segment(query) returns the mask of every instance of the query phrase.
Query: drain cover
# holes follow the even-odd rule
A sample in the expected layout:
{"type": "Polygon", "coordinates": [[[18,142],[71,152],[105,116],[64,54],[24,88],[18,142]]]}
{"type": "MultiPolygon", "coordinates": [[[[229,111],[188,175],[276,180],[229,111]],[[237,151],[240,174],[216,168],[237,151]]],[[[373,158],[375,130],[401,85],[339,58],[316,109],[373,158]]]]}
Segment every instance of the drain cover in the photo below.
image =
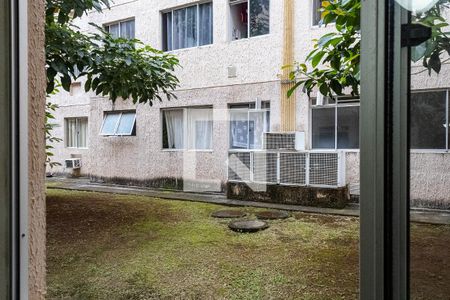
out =
{"type": "Polygon", "coordinates": [[[246,215],[246,213],[241,211],[235,210],[219,210],[221,211],[217,211],[211,214],[212,217],[219,218],[238,218],[245,217],[246,215]]]}
{"type": "Polygon", "coordinates": [[[268,220],[285,219],[289,217],[290,216],[288,212],[284,211],[279,211],[273,210],[275,211],[263,211],[255,213],[256,217],[259,219],[264,220],[268,220]]]}
{"type": "Polygon", "coordinates": [[[255,232],[266,229],[270,226],[265,222],[257,220],[239,220],[237,221],[233,221],[229,223],[229,228],[234,231],[239,232],[255,232]]]}

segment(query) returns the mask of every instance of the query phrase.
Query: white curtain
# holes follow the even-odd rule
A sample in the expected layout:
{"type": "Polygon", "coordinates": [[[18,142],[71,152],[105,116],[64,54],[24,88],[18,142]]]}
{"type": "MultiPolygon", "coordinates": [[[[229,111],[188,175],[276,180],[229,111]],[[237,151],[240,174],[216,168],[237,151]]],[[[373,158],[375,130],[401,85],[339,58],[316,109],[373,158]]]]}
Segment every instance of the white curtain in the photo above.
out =
{"type": "Polygon", "coordinates": [[[184,48],[186,47],[186,10],[184,9],[181,9],[173,11],[173,48],[174,50],[184,48]]]}
{"type": "Polygon", "coordinates": [[[205,150],[212,149],[212,143],[213,121],[213,114],[212,109],[200,109],[188,109],[188,145],[189,149],[205,150]]]}
{"type": "Polygon", "coordinates": [[[197,46],[197,6],[192,6],[187,8],[186,9],[186,35],[185,44],[184,48],[197,46]]]}
{"type": "Polygon", "coordinates": [[[76,119],[66,119],[66,146],[69,147],[77,147],[77,136],[76,119]]]}
{"type": "Polygon", "coordinates": [[[169,149],[183,149],[183,110],[168,110],[164,111],[165,121],[167,133],[167,144],[169,149]]]}
{"type": "Polygon", "coordinates": [[[79,119],[78,138],[78,147],[81,148],[86,148],[87,146],[87,139],[88,123],[88,119],[86,118],[82,118],[80,119],[79,119]]]}
{"type": "Polygon", "coordinates": [[[131,39],[135,38],[135,20],[128,20],[130,21],[125,21],[120,23],[120,36],[124,38],[131,39]]]}
{"type": "Polygon", "coordinates": [[[212,24],[213,18],[212,3],[207,3],[199,5],[199,45],[205,45],[212,44],[213,40],[213,22],[212,24]]]}

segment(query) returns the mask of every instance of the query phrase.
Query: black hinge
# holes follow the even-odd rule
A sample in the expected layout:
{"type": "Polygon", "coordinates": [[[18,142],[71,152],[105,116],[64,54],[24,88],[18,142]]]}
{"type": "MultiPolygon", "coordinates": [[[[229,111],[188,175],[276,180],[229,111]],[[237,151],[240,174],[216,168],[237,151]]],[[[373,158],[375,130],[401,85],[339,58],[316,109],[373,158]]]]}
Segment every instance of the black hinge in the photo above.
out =
{"type": "Polygon", "coordinates": [[[403,24],[401,30],[401,47],[411,47],[419,45],[424,42],[428,40],[432,35],[432,31],[430,27],[420,24],[403,24]]]}

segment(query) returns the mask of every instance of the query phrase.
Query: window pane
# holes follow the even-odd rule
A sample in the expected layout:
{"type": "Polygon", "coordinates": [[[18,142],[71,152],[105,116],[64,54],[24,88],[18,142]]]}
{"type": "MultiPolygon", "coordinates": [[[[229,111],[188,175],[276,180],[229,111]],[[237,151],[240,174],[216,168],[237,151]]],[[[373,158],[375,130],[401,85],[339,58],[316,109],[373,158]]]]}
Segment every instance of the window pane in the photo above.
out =
{"type": "Polygon", "coordinates": [[[270,0],[250,0],[250,36],[257,36],[267,34],[269,33],[270,25],[270,0]]]}
{"type": "Polygon", "coordinates": [[[76,119],[66,119],[66,146],[69,147],[77,147],[77,142],[76,140],[77,136],[76,131],[77,133],[76,124],[76,119]]]}
{"type": "Polygon", "coordinates": [[[212,134],[213,126],[212,113],[212,109],[188,109],[188,145],[189,149],[212,149],[212,134]]]}
{"type": "Polygon", "coordinates": [[[122,114],[116,133],[118,135],[131,135],[135,124],[135,112],[127,112],[122,114]]]}
{"type": "Polygon", "coordinates": [[[176,49],[185,48],[187,44],[186,41],[186,10],[184,9],[181,9],[173,11],[173,49],[176,49]]]}
{"type": "Polygon", "coordinates": [[[236,40],[248,37],[248,2],[236,4],[231,5],[230,10],[232,26],[232,40],[236,40]]]}
{"type": "Polygon", "coordinates": [[[112,24],[108,26],[108,31],[111,35],[112,37],[117,38],[120,36],[120,31],[119,24],[112,24]]]}
{"type": "Polygon", "coordinates": [[[267,132],[266,111],[249,111],[249,145],[250,149],[262,149],[263,132],[267,132]]]}
{"type": "Polygon", "coordinates": [[[192,47],[197,46],[197,6],[191,6],[186,9],[186,47],[192,47]]]}
{"type": "Polygon", "coordinates": [[[322,13],[320,10],[320,9],[322,6],[322,0],[313,0],[313,20],[312,24],[315,25],[319,25],[322,19],[322,13]]]}
{"type": "Polygon", "coordinates": [[[230,110],[230,147],[234,149],[249,149],[249,132],[248,111],[236,111],[230,110]]]}
{"type": "Polygon", "coordinates": [[[337,107],[337,132],[338,136],[337,137],[338,149],[359,149],[359,106],[353,106],[349,107],[337,107]]]}
{"type": "Polygon", "coordinates": [[[411,128],[410,132],[411,136],[411,149],[446,149],[446,136],[446,91],[439,91],[435,92],[419,92],[411,94],[411,128]]]}
{"type": "Polygon", "coordinates": [[[135,21],[133,20],[128,20],[130,21],[121,22],[120,25],[121,29],[120,30],[120,35],[122,38],[133,39],[135,38],[135,21]]]}
{"type": "Polygon", "coordinates": [[[85,118],[80,118],[82,119],[78,119],[78,147],[81,148],[86,148],[87,146],[87,138],[88,124],[88,120],[85,118]]]}
{"type": "Polygon", "coordinates": [[[183,133],[184,129],[183,124],[183,110],[169,110],[163,111],[163,148],[172,149],[183,149],[184,145],[183,144],[183,133]]]}
{"type": "Polygon", "coordinates": [[[199,5],[199,36],[199,45],[205,45],[212,44],[213,40],[213,18],[212,3],[207,3],[205,4],[199,5]]]}
{"type": "Polygon", "coordinates": [[[106,135],[114,135],[115,133],[116,126],[119,119],[120,115],[119,113],[107,113],[103,122],[102,131],[101,129],[101,134],[106,135]]]}
{"type": "Polygon", "coordinates": [[[316,149],[335,149],[335,107],[331,108],[312,109],[312,147],[316,149]]]}
{"type": "Polygon", "coordinates": [[[172,12],[163,14],[163,50],[166,51],[171,51],[172,49],[172,12]]]}

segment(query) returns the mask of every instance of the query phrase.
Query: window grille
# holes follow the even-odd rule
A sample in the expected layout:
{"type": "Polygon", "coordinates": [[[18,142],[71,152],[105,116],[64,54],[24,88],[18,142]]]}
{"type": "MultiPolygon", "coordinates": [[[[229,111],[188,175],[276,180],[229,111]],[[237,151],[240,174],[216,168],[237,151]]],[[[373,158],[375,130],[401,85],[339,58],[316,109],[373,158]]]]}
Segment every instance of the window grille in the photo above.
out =
{"type": "Polygon", "coordinates": [[[282,133],[264,133],[264,148],[268,150],[282,150],[280,149],[289,150],[294,150],[295,148],[295,135],[294,133],[290,134],[282,133]]]}
{"type": "Polygon", "coordinates": [[[306,185],[306,181],[307,155],[306,153],[280,153],[280,184],[306,185]]]}
{"type": "Polygon", "coordinates": [[[310,153],[310,162],[309,180],[309,184],[313,185],[336,186],[338,185],[338,153],[310,153]]]}
{"type": "Polygon", "coordinates": [[[277,183],[278,173],[278,153],[254,152],[253,157],[253,182],[270,183],[277,183]]]}

